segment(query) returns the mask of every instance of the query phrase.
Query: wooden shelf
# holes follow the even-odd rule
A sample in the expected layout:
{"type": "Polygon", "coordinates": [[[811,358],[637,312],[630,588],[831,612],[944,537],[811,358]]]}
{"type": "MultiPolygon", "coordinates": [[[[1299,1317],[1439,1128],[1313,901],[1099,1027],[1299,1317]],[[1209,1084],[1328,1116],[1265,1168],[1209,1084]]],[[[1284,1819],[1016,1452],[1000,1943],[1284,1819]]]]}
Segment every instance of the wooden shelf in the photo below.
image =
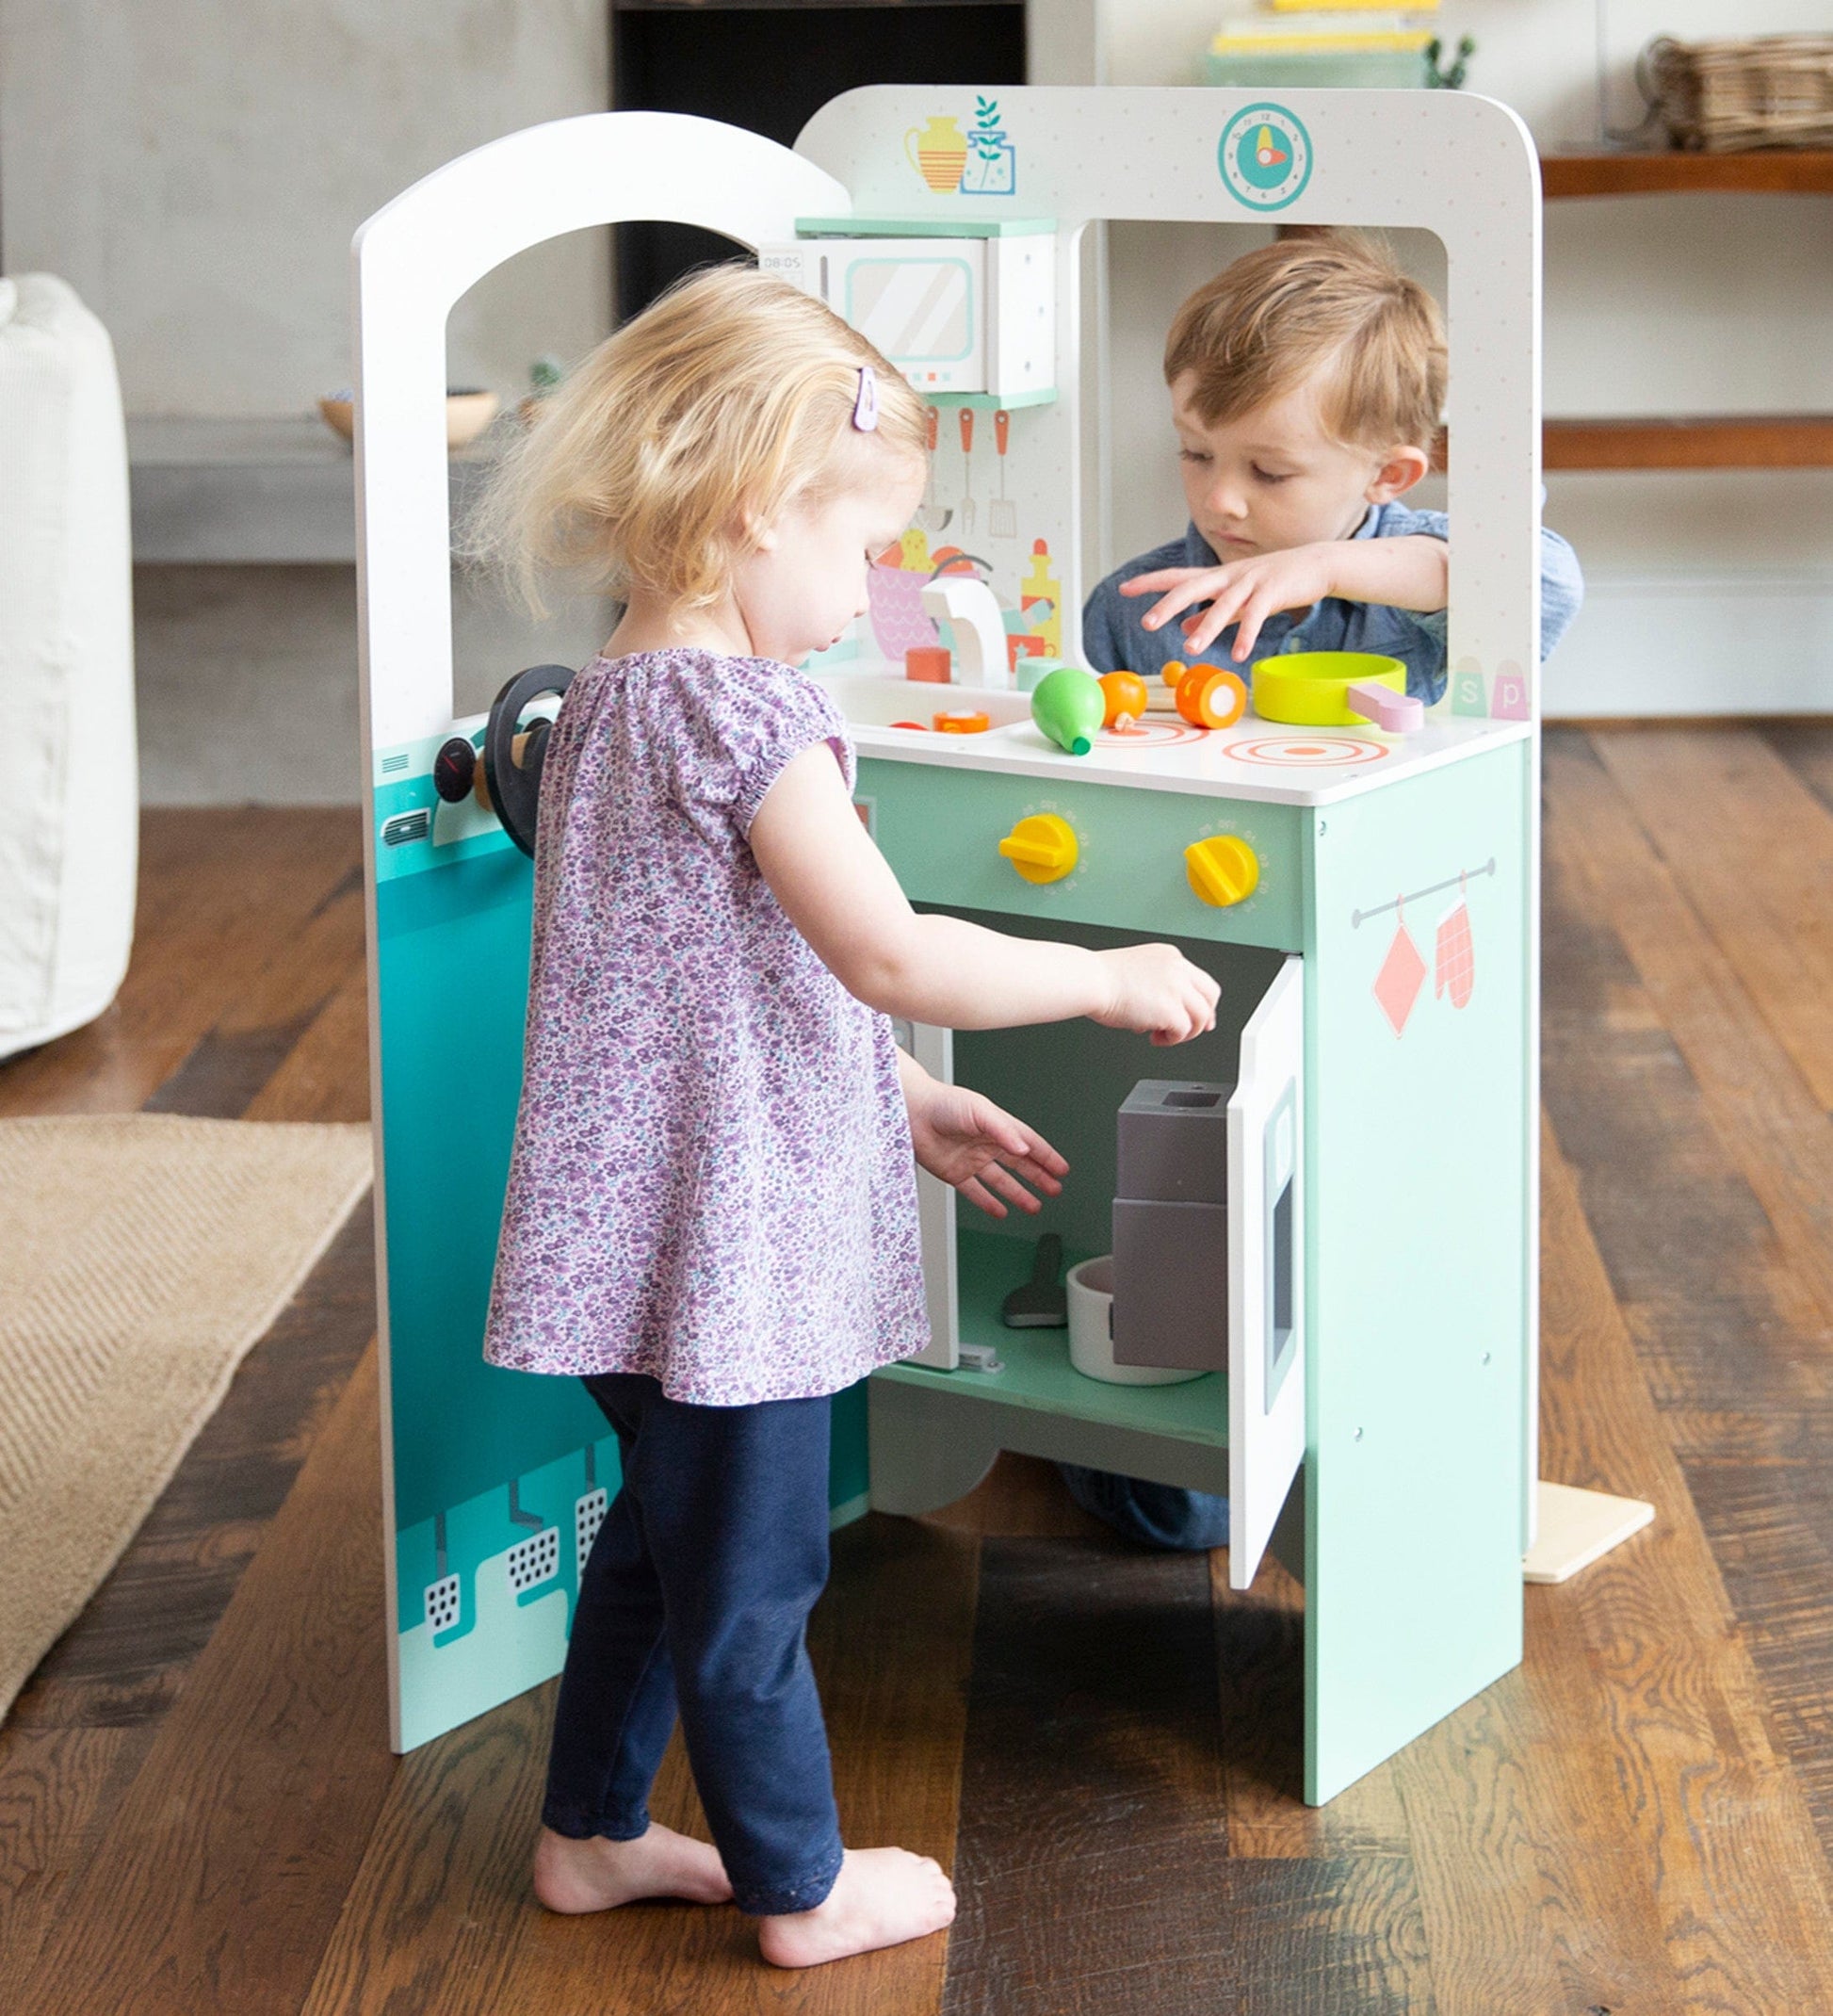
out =
{"type": "Polygon", "coordinates": [[[1683,468],[1833,468],[1833,415],[1754,415],[1728,416],[1653,416],[1608,419],[1551,419],[1543,424],[1543,467],[1549,471],[1683,468]]]}
{"type": "Polygon", "coordinates": [[[1541,164],[1543,193],[1547,200],[1699,192],[1833,194],[1833,150],[1778,150],[1720,154],[1680,152],[1625,152],[1542,155],[1541,164]]]}

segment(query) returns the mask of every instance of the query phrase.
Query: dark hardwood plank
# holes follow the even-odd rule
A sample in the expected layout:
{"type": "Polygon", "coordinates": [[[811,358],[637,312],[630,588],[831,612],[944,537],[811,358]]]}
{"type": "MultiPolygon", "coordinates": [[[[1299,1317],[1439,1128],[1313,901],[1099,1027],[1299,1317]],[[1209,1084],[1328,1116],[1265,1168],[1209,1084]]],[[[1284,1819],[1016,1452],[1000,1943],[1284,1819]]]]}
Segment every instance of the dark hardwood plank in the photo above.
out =
{"type": "Polygon", "coordinates": [[[1207,1556],[1145,1554],[1111,1536],[1083,1542],[1000,1538],[984,1540],[962,1778],[962,1820],[955,1869],[963,1904],[951,1943],[945,2016],[1016,2015],[1086,2006],[1085,1979],[1099,1975],[1106,2008],[1130,2008],[1127,1983],[1158,1994],[1172,1989],[1190,1902],[1219,1884],[1227,1855],[1222,1749],[1207,1556]]]}
{"type": "Polygon", "coordinates": [[[298,1040],[242,1114],[250,1120],[307,1120],[328,1122],[365,1122],[370,1118],[366,964],[360,952],[298,1040]]]}
{"type": "Polygon", "coordinates": [[[1833,722],[1822,719],[1788,719],[1759,724],[1757,731],[1826,808],[1833,812],[1833,722]]]}
{"type": "Polygon", "coordinates": [[[361,832],[351,809],[287,811],[248,807],[147,811],[141,821],[140,892],[135,948],[118,1000],[99,1020],[52,1044],[0,1064],[0,1114],[136,1110],[143,1106],[232,1004],[262,998],[260,976],[272,959],[304,937],[314,946],[349,932],[349,873],[361,866],[361,832]],[[329,900],[341,914],[315,929],[314,917],[329,900]]]}
{"type": "Polygon", "coordinates": [[[1722,1973],[1723,2008],[1809,2007],[1833,1998],[1833,1981],[1782,1988],[1752,1965],[1829,1964],[1825,1862],[1829,1805],[1825,1732],[1828,1570],[1794,1590],[1790,1631],[1817,1633],[1824,1656],[1811,1700],[1781,1691],[1802,1664],[1799,1641],[1778,1647],[1744,1571],[1782,1521],[1812,1522],[1792,1465],[1772,1463],[1766,1524],[1737,1528],[1712,1488],[1723,1460],[1713,1444],[1679,1444],[1685,1493],[1671,1475],[1674,1428],[1741,1415],[1777,1420],[1826,1419],[1825,1325],[1725,1139],[1732,1101],[1714,1073],[1748,1066],[1699,1048],[1698,993],[1670,984],[1679,953],[1708,974],[1720,1010],[1778,1081],[1789,1068],[1729,974],[1711,974],[1713,949],[1582,736],[1549,738],[1545,959],[1546,1097],[1560,1151],[1549,1158],[1549,1198],[1569,1163],[1602,1265],[1582,1293],[1591,1312],[1563,1348],[1554,1276],[1549,1276],[1547,1396],[1549,1450],[1586,1451],[1567,1478],[1654,1498],[1663,1523],[1573,1584],[1616,1724],[1661,1769],[1626,1762],[1624,1775],[1663,1827],[1659,1845],[1670,1946],[1703,1990],[1722,1973]],[[1610,1406],[1586,1406],[1583,1380],[1597,1375],[1619,1326],[1628,1328],[1660,1419],[1640,1420],[1633,1388],[1622,1381],[1610,1406]],[[1711,1954],[1708,1927],[1737,1928],[1749,1951],[1711,1954]],[[1804,1801],[1819,1829],[1823,1853],[1800,1837],[1804,1801]],[[1749,1929],[1765,1910],[1783,1915],[1758,1942],[1749,1929]],[[1702,1521],[1719,1562],[1694,1537],[1702,1521]]]}
{"type": "Polygon", "coordinates": [[[110,1576],[45,1657],[18,1699],[8,1723],[13,1728],[118,1726],[156,1720],[172,1703],[232,1600],[245,1569],[260,1547],[375,1329],[373,1219],[365,1203],[356,1210],[286,1309],[239,1367],[221,1406],[204,1426],[110,1576]]]}
{"type": "MultiPolygon", "coordinates": [[[[1271,1555],[1263,1564],[1250,1591],[1235,1592],[1228,1585],[1227,1553],[1222,1549],[1210,1557],[1210,1592],[1216,1637],[1215,1660],[1222,1715],[1227,1837],[1231,1855],[1251,1859],[1309,1858],[1326,1854],[1324,1814],[1303,1804],[1304,1712],[1304,1590],[1271,1555]]],[[[1343,1797],[1360,1806],[1360,1787],[1352,1787],[1343,1797]]]]}
{"type": "MultiPolygon", "coordinates": [[[[1674,882],[1825,1114],[1833,1107],[1833,815],[1756,731],[1728,725],[1712,733],[1654,729],[1598,734],[1592,744],[1674,882]]],[[[1823,1232],[1833,1233],[1832,1200],[1823,1232]]]]}
{"type": "Polygon", "coordinates": [[[1109,1530],[1071,1499],[1053,1462],[1006,1452],[998,1456],[992,1471],[976,1489],[954,1504],[926,1517],[926,1523],[978,1536],[1097,1539],[1109,1530]]]}
{"type": "Polygon", "coordinates": [[[94,2016],[102,2009],[153,2016],[293,2009],[302,2003],[397,1768],[385,1747],[377,1376],[372,1349],[348,1385],[228,1611],[169,1713],[50,1934],[24,1992],[32,2016],[94,2016]]]}
{"type": "MultiPolygon", "coordinates": [[[[558,1918],[539,1909],[527,1885],[553,1703],[550,1686],[425,1747],[404,1762],[305,2008],[305,2016],[436,2007],[446,2016],[599,2006],[635,2016],[690,2009],[700,2016],[792,2008],[805,2016],[933,2016],[940,1994],[946,1941],[939,1937],[793,1977],[774,1974],[757,1959],[754,1933],[737,1911],[668,1904],[626,1908],[605,1917],[558,1918]]],[[[918,1523],[870,1518],[835,1536],[833,1578],[811,1624],[810,1648],[821,1682],[844,1831],[854,1845],[895,1843],[949,1862],[953,1852],[966,1666],[973,1614],[976,1550],[971,1539],[918,1523]]],[[[677,1736],[651,1800],[656,1819],[706,1838],[677,1736]]]]}
{"type": "Polygon", "coordinates": [[[68,1893],[107,1823],[113,1802],[137,1770],[152,1739],[149,1729],[22,1730],[10,1724],[0,1731],[0,2008],[24,2010],[24,1984],[37,1958],[46,1929],[67,1907],[68,1893]]]}

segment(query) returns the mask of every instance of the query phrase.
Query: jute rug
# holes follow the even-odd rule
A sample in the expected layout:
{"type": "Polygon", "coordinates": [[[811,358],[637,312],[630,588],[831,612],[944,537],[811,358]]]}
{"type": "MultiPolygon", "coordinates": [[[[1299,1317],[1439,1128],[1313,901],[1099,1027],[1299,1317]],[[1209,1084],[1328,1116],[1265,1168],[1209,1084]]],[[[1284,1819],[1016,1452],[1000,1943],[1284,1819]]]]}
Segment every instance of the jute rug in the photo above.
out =
{"type": "Polygon", "coordinates": [[[129,1114],[0,1120],[0,1718],[42,1655],[105,1577],[224,1393],[242,1357],[265,1333],[365,1193],[370,1179],[370,1131],[364,1126],[248,1123],[129,1114]]]}

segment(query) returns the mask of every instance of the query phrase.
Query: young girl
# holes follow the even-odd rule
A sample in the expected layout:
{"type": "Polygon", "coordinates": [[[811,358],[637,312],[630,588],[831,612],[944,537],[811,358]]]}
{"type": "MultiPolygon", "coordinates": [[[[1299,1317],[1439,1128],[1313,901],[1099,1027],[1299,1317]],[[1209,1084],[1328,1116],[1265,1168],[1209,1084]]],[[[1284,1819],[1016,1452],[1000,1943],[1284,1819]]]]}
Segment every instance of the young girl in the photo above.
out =
{"type": "Polygon", "coordinates": [[[1174,1044],[1212,1027],[1216,984],[1167,945],[1107,951],[1009,939],[954,919],[915,915],[851,805],[853,756],[834,702],[795,666],[865,612],[870,560],[902,533],[924,490],[922,404],[870,346],[812,298],[752,269],[727,266],[691,278],[608,339],[549,401],[494,491],[481,529],[532,583],[543,563],[580,566],[626,603],[612,639],[574,680],[548,743],[541,798],[525,1079],[484,1351],[495,1365],[581,1376],[618,1437],[624,1478],[582,1575],[557,1715],[533,1884],[548,1909],[583,1912],[657,1894],[735,1903],[757,1918],[764,1959],[796,1968],[928,1934],[952,1920],[954,1893],[937,1863],[896,1848],[843,1850],[803,1627],[827,1575],[829,1396],[926,1343],[913,1158],[996,1217],[1058,1191],[1065,1162],[1034,1132],[969,1090],[938,1083],[893,1045],[889,1016],[981,1029],[1082,1016],[1174,1044]],[[650,1822],[645,1801],[677,1713],[716,1847],[650,1822]]]}

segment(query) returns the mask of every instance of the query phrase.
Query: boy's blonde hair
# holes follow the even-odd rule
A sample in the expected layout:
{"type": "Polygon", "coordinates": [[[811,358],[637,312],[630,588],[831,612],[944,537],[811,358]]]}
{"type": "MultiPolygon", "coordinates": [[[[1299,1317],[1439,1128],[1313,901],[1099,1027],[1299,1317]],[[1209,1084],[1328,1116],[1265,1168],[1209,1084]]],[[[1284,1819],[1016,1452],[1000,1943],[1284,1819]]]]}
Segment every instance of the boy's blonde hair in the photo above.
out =
{"type": "Polygon", "coordinates": [[[677,284],[593,350],[540,406],[526,436],[506,454],[471,516],[463,550],[504,569],[532,612],[544,613],[542,581],[550,570],[568,574],[581,588],[621,595],[641,589],[683,610],[717,602],[742,550],[745,519],[768,524],[795,498],[831,494],[866,468],[842,444],[872,444],[920,462],[926,453],[923,402],[874,347],[815,298],[777,277],[737,264],[705,269],[677,284]],[[862,365],[877,375],[878,427],[865,433],[852,426],[862,365]]]}
{"type": "Polygon", "coordinates": [[[1321,419],[1344,446],[1380,449],[1401,445],[1433,447],[1445,399],[1447,351],[1442,316],[1433,295],[1400,270],[1384,250],[1359,236],[1334,236],[1277,241],[1239,259],[1184,301],[1171,325],[1163,361],[1168,385],[1188,371],[1195,378],[1190,403],[1205,426],[1223,425],[1316,378],[1321,419]]]}

